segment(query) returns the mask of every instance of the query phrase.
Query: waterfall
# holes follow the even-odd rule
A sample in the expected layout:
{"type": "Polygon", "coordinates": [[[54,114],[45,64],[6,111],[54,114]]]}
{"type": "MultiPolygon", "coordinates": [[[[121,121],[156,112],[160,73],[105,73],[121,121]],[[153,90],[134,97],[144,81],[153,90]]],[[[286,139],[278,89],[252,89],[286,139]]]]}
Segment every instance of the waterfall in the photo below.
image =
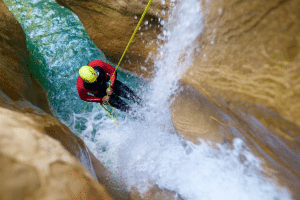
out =
{"type": "MultiPolygon", "coordinates": [[[[128,188],[135,185],[141,193],[146,190],[150,182],[157,184],[160,188],[174,191],[186,200],[220,200],[240,200],[291,199],[287,191],[279,188],[261,174],[262,170],[260,160],[251,154],[244,142],[236,138],[233,143],[234,148],[230,149],[225,145],[218,145],[218,150],[201,140],[201,144],[197,145],[183,139],[177,135],[172,123],[169,108],[172,98],[179,90],[177,83],[180,77],[193,61],[193,55],[201,50],[198,46],[194,46],[196,40],[202,30],[202,23],[201,6],[198,0],[178,0],[170,13],[169,21],[160,20],[164,32],[157,37],[164,42],[158,49],[159,53],[154,60],[155,76],[147,88],[139,88],[138,92],[144,102],[142,106],[134,106],[134,113],[125,114],[117,111],[120,116],[118,127],[106,116],[100,108],[94,105],[90,106],[87,112],[82,112],[85,103],[80,100],[75,87],[78,67],[96,59],[105,60],[103,53],[98,50],[85,32],[83,27],[75,14],[51,1],[24,1],[16,0],[11,2],[9,7],[23,26],[28,40],[36,47],[47,63],[45,69],[41,69],[46,81],[45,87],[52,106],[59,119],[63,121],[76,133],[80,136],[95,155],[118,177],[122,177],[128,188]],[[243,164],[240,160],[241,156],[245,158],[243,164]]],[[[140,83],[133,79],[128,80],[119,71],[120,79],[132,87],[140,83]]]]}

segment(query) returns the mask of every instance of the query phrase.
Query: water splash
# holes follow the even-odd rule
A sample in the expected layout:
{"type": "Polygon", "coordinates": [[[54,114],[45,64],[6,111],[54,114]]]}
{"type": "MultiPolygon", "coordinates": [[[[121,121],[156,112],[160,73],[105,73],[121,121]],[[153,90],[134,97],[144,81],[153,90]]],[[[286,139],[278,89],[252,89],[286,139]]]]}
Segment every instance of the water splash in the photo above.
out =
{"type": "Polygon", "coordinates": [[[278,189],[275,184],[264,178],[260,173],[261,169],[259,160],[250,153],[241,139],[234,139],[234,148],[230,149],[225,145],[218,145],[218,151],[202,140],[200,145],[196,145],[177,136],[175,132],[169,112],[170,96],[175,93],[178,88],[176,84],[181,75],[188,67],[192,63],[194,50],[199,53],[199,48],[193,45],[202,30],[202,22],[201,8],[197,0],[179,1],[170,14],[170,20],[165,24],[163,34],[157,37],[165,42],[159,49],[159,55],[155,60],[156,75],[150,85],[149,91],[143,93],[143,98],[146,103],[142,108],[136,107],[136,116],[142,116],[143,120],[134,120],[127,118],[117,127],[110,126],[98,131],[95,137],[95,141],[89,145],[105,164],[126,182],[128,187],[135,186],[141,193],[147,190],[149,180],[162,188],[172,190],[179,194],[185,199],[193,200],[204,199],[216,200],[223,199],[290,199],[289,193],[285,190],[278,189]],[[98,146],[105,146],[105,151],[100,151],[98,146]],[[240,162],[242,156],[244,161],[240,162]]]}
{"type": "MultiPolygon", "coordinates": [[[[29,2],[16,0],[16,6],[12,8],[18,15],[23,27],[27,31],[27,35],[40,50],[48,64],[47,69],[44,73],[50,79],[49,84],[54,83],[54,89],[49,91],[56,97],[61,98],[68,97],[68,101],[53,101],[58,104],[56,109],[63,113],[72,112],[67,123],[72,130],[80,135],[97,157],[118,176],[123,178],[129,188],[135,185],[141,193],[146,190],[148,180],[160,187],[175,191],[187,200],[252,199],[291,199],[287,191],[276,187],[271,181],[264,178],[260,173],[260,161],[251,154],[243,142],[239,139],[234,140],[234,148],[230,149],[225,145],[218,145],[218,151],[202,140],[200,145],[196,145],[177,136],[174,129],[169,111],[170,96],[176,92],[178,79],[193,61],[193,53],[195,49],[199,54],[200,48],[192,45],[202,30],[202,19],[200,3],[196,0],[185,0],[177,1],[177,4],[171,12],[169,21],[160,20],[164,30],[158,38],[165,42],[159,49],[160,54],[155,60],[156,75],[149,88],[142,91],[144,103],[143,107],[135,106],[135,117],[124,115],[120,118],[119,126],[115,126],[97,106],[89,106],[87,113],[78,112],[80,102],[70,103],[73,98],[77,97],[74,83],[77,77],[71,77],[69,82],[61,81],[64,76],[71,71],[75,71],[81,65],[93,59],[99,59],[99,52],[86,34],[83,27],[76,16],[62,7],[56,8],[52,1],[45,2],[38,0],[29,2]],[[35,17],[31,18],[26,17],[27,13],[35,17]],[[242,163],[240,157],[244,158],[242,163]]],[[[84,164],[88,165],[89,160],[84,164]]]]}

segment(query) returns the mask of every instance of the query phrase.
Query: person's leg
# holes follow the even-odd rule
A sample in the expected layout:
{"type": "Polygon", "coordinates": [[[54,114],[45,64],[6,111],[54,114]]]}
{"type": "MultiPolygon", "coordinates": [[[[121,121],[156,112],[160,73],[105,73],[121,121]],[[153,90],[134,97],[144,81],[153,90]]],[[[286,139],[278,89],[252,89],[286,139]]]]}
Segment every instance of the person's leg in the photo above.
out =
{"type": "Polygon", "coordinates": [[[114,90],[113,88],[115,94],[124,98],[131,100],[136,103],[141,103],[141,100],[131,89],[121,82],[117,80],[116,81],[114,86],[114,90]]]}
{"type": "Polygon", "coordinates": [[[109,102],[111,105],[112,106],[124,112],[126,112],[132,108],[125,102],[116,95],[114,95],[116,94],[112,95],[110,100],[109,102]]]}

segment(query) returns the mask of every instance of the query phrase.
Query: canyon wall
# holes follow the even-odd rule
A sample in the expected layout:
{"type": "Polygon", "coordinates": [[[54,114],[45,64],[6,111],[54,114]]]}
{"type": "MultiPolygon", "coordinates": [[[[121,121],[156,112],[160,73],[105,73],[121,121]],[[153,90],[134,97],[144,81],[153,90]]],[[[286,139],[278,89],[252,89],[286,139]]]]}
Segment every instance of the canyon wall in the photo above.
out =
{"type": "MultiPolygon", "coordinates": [[[[140,18],[149,0],[119,0],[115,1],[97,0],[89,0],[85,1],[73,0],[56,0],[56,2],[73,11],[78,17],[84,26],[86,31],[95,44],[107,57],[110,61],[116,64],[118,63],[140,18]]],[[[120,66],[123,69],[129,70],[147,78],[152,77],[153,75],[153,62],[152,58],[157,54],[156,49],[161,44],[157,37],[157,36],[161,31],[161,26],[158,21],[167,18],[167,11],[172,5],[169,0],[163,1],[165,4],[161,4],[162,0],[153,0],[152,4],[147,12],[141,25],[127,51],[120,66]]]]}
{"type": "Polygon", "coordinates": [[[288,0],[262,1],[258,0],[248,1],[232,0],[228,1],[218,0],[204,1],[200,1],[203,17],[203,31],[195,42],[196,50],[194,56],[195,60],[186,72],[181,76],[180,83],[183,89],[171,106],[173,122],[179,134],[194,142],[199,143],[198,138],[218,143],[231,143],[233,138],[238,137],[244,140],[258,156],[265,160],[265,165],[274,180],[278,179],[280,183],[292,191],[295,199],[299,199],[300,177],[300,111],[300,45],[300,2],[296,0],[288,0]]]}
{"type": "Polygon", "coordinates": [[[49,107],[46,95],[43,88],[27,70],[31,66],[28,57],[29,53],[26,48],[25,35],[20,25],[5,5],[2,0],[0,0],[0,78],[0,156],[0,196],[2,200],[17,199],[65,199],[86,198],[91,196],[106,199],[129,199],[129,195],[121,187],[105,167],[91,153],[80,138],[73,133],[63,124],[54,117],[49,107]]]}

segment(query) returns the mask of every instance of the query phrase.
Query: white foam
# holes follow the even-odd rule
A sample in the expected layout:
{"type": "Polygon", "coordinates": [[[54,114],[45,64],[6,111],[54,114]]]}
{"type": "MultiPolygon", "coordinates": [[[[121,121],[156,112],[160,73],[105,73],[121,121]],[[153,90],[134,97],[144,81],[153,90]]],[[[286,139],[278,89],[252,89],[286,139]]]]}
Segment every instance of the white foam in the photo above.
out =
{"type": "MultiPolygon", "coordinates": [[[[150,87],[150,91],[144,93],[143,98],[146,103],[143,108],[137,108],[136,116],[143,116],[143,120],[131,120],[127,118],[118,126],[114,126],[112,122],[107,122],[106,127],[98,131],[94,143],[94,151],[103,162],[126,181],[128,188],[133,185],[143,192],[147,190],[147,181],[151,181],[160,187],[174,191],[179,194],[185,199],[195,200],[244,199],[291,199],[286,189],[279,189],[275,184],[263,177],[260,173],[260,161],[251,154],[244,145],[243,141],[239,139],[234,139],[234,149],[230,150],[226,145],[220,145],[218,151],[202,140],[200,146],[187,141],[187,147],[183,145],[183,139],[171,133],[175,132],[169,112],[170,95],[175,93],[177,88],[176,84],[181,73],[185,71],[193,60],[192,54],[196,46],[192,46],[202,30],[202,18],[200,6],[197,0],[178,1],[169,22],[165,24],[163,34],[158,37],[166,43],[159,48],[160,54],[155,60],[156,75],[150,87]],[[241,156],[245,158],[244,162],[239,161],[241,156]],[[101,151],[102,145],[106,148],[105,152],[101,151]]],[[[197,46],[197,53],[201,50],[197,46]]]]}
{"type": "MultiPolygon", "coordinates": [[[[128,188],[133,185],[142,192],[147,190],[147,181],[151,181],[160,187],[174,191],[179,194],[185,199],[192,200],[211,200],[228,199],[232,200],[263,199],[291,199],[287,190],[278,188],[276,184],[264,178],[260,173],[261,169],[259,160],[248,151],[243,142],[239,139],[234,140],[234,149],[230,150],[224,145],[219,145],[219,150],[211,148],[209,144],[202,141],[200,145],[196,145],[188,141],[186,146],[182,145],[185,141],[176,135],[169,112],[170,96],[178,90],[176,84],[180,76],[189,66],[193,60],[192,54],[196,47],[199,54],[201,48],[194,46],[195,40],[202,30],[202,21],[201,8],[197,0],[183,0],[177,2],[169,21],[159,20],[164,28],[163,33],[158,38],[166,43],[159,48],[160,54],[155,60],[156,75],[148,91],[144,91],[142,95],[145,105],[141,108],[135,106],[137,119],[127,116],[121,117],[118,127],[95,105],[93,111],[88,113],[74,114],[67,123],[72,130],[76,132],[75,123],[82,119],[86,119],[86,131],[78,132],[94,154],[110,169],[117,175],[122,177],[128,188]],[[239,162],[241,155],[245,158],[243,162],[239,162]]],[[[79,65],[78,60],[70,60],[69,57],[74,56],[73,52],[65,53],[70,50],[76,50],[76,44],[66,45],[65,42],[71,34],[83,34],[83,27],[79,26],[67,33],[63,30],[68,27],[67,21],[62,22],[59,18],[50,19],[51,27],[47,23],[37,24],[51,17],[53,13],[46,15],[44,9],[36,10],[32,11],[37,15],[30,23],[24,24],[29,27],[36,22],[38,28],[32,26],[32,32],[28,34],[31,38],[47,33],[51,33],[61,30],[62,32],[55,41],[51,41],[39,47],[41,51],[45,51],[45,58],[48,63],[53,63],[48,67],[50,71],[61,65],[68,69],[72,66],[79,65]]],[[[88,57],[98,48],[86,50],[82,47],[90,41],[82,40],[79,45],[88,57]]],[[[83,162],[86,166],[91,163],[88,159],[83,162]]],[[[68,91],[61,89],[65,97],[68,91]]],[[[53,80],[57,88],[62,87],[53,80]]],[[[70,20],[79,19],[74,16],[70,20]]],[[[118,115],[123,115],[118,110],[118,115]]],[[[49,79],[54,78],[49,75],[49,79]]],[[[35,0],[36,3],[41,1],[35,0]]]]}

